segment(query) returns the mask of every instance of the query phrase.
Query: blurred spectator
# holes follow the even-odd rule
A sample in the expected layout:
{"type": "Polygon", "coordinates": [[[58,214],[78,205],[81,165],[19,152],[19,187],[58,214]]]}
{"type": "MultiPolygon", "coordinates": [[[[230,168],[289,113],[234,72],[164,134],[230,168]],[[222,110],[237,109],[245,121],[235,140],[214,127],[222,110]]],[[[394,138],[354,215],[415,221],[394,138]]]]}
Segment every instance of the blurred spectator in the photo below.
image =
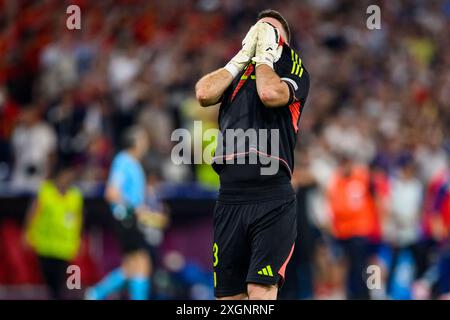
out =
{"type": "Polygon", "coordinates": [[[121,111],[128,112],[136,106],[137,99],[136,92],[133,88],[134,80],[138,75],[144,61],[142,59],[139,55],[140,54],[139,49],[128,37],[127,40],[122,39],[122,41],[118,43],[118,50],[113,51],[110,57],[108,69],[108,77],[111,87],[114,91],[114,98],[121,111]]]}
{"type": "Polygon", "coordinates": [[[386,239],[392,246],[393,251],[391,260],[388,284],[388,289],[393,279],[394,272],[396,269],[399,255],[402,251],[409,250],[416,262],[418,258],[418,246],[420,223],[420,217],[422,205],[423,186],[416,176],[415,165],[411,156],[405,156],[401,161],[398,174],[392,178],[391,184],[389,212],[386,223],[385,235],[386,239]]]}
{"type": "Polygon", "coordinates": [[[60,95],[62,91],[74,87],[78,78],[77,69],[74,51],[75,48],[72,35],[69,33],[59,31],[56,41],[48,46],[42,51],[40,59],[42,76],[41,83],[44,97],[50,100],[54,99],[60,95]]]}
{"type": "Polygon", "coordinates": [[[168,210],[167,206],[162,201],[160,197],[161,179],[160,174],[156,172],[148,174],[147,181],[146,204],[148,211],[142,218],[141,222],[147,241],[151,248],[151,252],[152,264],[154,264],[157,255],[157,251],[163,240],[163,234],[169,223],[168,210]]]}
{"type": "Polygon", "coordinates": [[[7,91],[4,87],[0,86],[0,181],[4,181],[9,177],[11,168],[10,167],[12,160],[10,141],[12,132],[14,128],[15,124],[20,112],[19,105],[13,101],[8,96],[7,91]]]}
{"type": "Polygon", "coordinates": [[[194,299],[214,299],[213,286],[213,278],[212,273],[207,270],[205,270],[195,262],[187,260],[179,251],[168,251],[163,258],[163,262],[167,270],[173,273],[177,279],[189,288],[190,293],[189,298],[194,299]]]}
{"type": "Polygon", "coordinates": [[[440,138],[436,136],[431,136],[429,142],[419,147],[417,153],[417,160],[419,163],[423,180],[428,181],[437,174],[445,169],[447,165],[447,156],[444,149],[440,145],[442,142],[440,138]]]}
{"type": "Polygon", "coordinates": [[[62,163],[57,166],[51,178],[43,182],[40,186],[37,195],[30,208],[26,221],[26,231],[27,241],[34,250],[38,256],[42,274],[50,292],[50,297],[54,299],[64,299],[68,263],[74,260],[80,247],[83,212],[83,198],[81,192],[73,184],[76,174],[73,166],[62,163]]]}
{"type": "Polygon", "coordinates": [[[309,203],[310,190],[316,187],[316,181],[310,170],[310,163],[309,154],[305,152],[298,152],[296,168],[292,183],[296,191],[297,205],[297,234],[300,235],[295,242],[295,247],[289,263],[286,269],[286,280],[280,293],[280,299],[311,299],[314,295],[313,272],[313,254],[315,247],[315,230],[310,216],[309,203]]]}
{"type": "Polygon", "coordinates": [[[14,168],[11,182],[14,189],[22,191],[36,191],[40,182],[47,177],[51,165],[54,160],[54,156],[57,138],[52,128],[45,122],[41,119],[40,110],[36,107],[29,107],[22,110],[19,122],[12,134],[12,142],[14,161],[14,168]]]}
{"type": "Polygon", "coordinates": [[[439,243],[440,246],[436,263],[437,273],[437,294],[445,299],[450,299],[450,170],[446,170],[442,175],[443,176],[442,183],[437,192],[434,207],[434,218],[432,224],[432,231],[435,238],[439,243]]]}
{"type": "Polygon", "coordinates": [[[169,223],[169,214],[167,206],[162,201],[160,197],[161,177],[158,172],[150,172],[147,177],[147,187],[145,204],[148,209],[145,213],[140,216],[139,227],[142,231],[148,245],[150,261],[150,272],[149,276],[151,279],[155,279],[155,272],[157,264],[160,262],[160,247],[164,238],[164,232],[167,228],[169,223]]]}
{"type": "Polygon", "coordinates": [[[450,285],[450,175],[447,169],[436,176],[429,188],[427,195],[428,205],[425,220],[428,234],[433,240],[432,245],[427,247],[427,253],[430,251],[436,255],[430,264],[426,263],[424,265],[429,265],[428,269],[422,274],[420,279],[414,284],[414,294],[416,299],[428,299],[433,296],[433,292],[442,299],[450,299],[450,285]]]}

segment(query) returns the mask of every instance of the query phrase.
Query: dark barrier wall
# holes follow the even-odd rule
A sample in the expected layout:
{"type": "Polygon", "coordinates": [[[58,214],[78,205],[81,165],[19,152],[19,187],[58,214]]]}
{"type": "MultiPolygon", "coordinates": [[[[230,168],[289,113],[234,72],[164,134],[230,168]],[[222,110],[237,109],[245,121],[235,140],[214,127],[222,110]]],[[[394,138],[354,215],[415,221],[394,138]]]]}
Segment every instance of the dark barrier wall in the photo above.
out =
{"type": "MultiPolygon", "coordinates": [[[[176,251],[182,254],[188,263],[192,263],[206,272],[211,269],[212,217],[215,202],[214,198],[194,198],[170,198],[165,200],[170,212],[170,225],[166,233],[158,255],[159,260],[168,252],[176,251]]],[[[28,208],[32,200],[32,196],[12,196],[0,198],[0,285],[31,284],[41,283],[39,274],[35,259],[27,248],[23,246],[23,223],[28,208]]],[[[83,244],[80,254],[74,264],[80,264],[85,271],[83,280],[88,284],[95,282],[108,271],[120,264],[120,249],[114,234],[112,225],[113,219],[108,206],[102,198],[85,197],[83,244]]]]}
{"type": "MultiPolygon", "coordinates": [[[[174,224],[183,223],[193,218],[211,216],[214,208],[215,199],[206,199],[178,198],[165,200],[165,202],[168,206],[171,214],[171,219],[174,224]]],[[[89,227],[93,225],[108,225],[111,218],[108,206],[103,198],[86,198],[84,207],[85,227],[89,227]]],[[[22,222],[33,197],[29,196],[21,196],[19,197],[0,197],[0,220],[7,217],[17,219],[22,222]]]]}

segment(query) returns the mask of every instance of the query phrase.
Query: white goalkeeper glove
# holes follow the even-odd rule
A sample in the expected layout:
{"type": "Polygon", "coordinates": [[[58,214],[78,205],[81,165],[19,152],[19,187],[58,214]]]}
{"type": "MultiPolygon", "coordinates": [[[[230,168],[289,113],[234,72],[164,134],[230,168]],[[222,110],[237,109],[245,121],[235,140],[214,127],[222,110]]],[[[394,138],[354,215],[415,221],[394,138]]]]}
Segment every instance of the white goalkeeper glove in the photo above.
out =
{"type": "Polygon", "coordinates": [[[252,60],[256,63],[256,68],[258,65],[265,64],[269,66],[269,67],[273,69],[273,64],[278,61],[281,56],[283,47],[279,44],[281,36],[279,30],[270,24],[266,22],[258,22],[257,25],[257,42],[256,47],[255,56],[252,60]]]}
{"type": "Polygon", "coordinates": [[[242,42],[242,47],[240,51],[235,55],[225,67],[225,69],[231,73],[234,78],[243,70],[255,54],[257,37],[257,26],[255,23],[250,29],[246,35],[242,42]]]}

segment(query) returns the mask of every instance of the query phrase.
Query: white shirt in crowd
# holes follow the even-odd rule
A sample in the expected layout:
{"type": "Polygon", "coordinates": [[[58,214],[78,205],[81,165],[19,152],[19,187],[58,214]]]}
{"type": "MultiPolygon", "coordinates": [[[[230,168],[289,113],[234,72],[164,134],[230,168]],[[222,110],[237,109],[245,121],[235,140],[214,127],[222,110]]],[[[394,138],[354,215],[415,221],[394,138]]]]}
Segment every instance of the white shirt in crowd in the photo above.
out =
{"type": "Polygon", "coordinates": [[[415,178],[405,179],[395,178],[392,180],[390,200],[390,214],[387,224],[386,235],[388,239],[398,246],[406,246],[412,244],[418,240],[419,233],[420,213],[421,215],[423,188],[421,182],[415,178]]]}
{"type": "Polygon", "coordinates": [[[51,127],[45,123],[41,122],[28,127],[24,126],[18,126],[14,131],[12,137],[12,143],[15,163],[12,178],[12,185],[16,190],[29,191],[35,191],[42,180],[47,176],[48,172],[49,157],[56,147],[57,139],[55,133],[51,127]]]}

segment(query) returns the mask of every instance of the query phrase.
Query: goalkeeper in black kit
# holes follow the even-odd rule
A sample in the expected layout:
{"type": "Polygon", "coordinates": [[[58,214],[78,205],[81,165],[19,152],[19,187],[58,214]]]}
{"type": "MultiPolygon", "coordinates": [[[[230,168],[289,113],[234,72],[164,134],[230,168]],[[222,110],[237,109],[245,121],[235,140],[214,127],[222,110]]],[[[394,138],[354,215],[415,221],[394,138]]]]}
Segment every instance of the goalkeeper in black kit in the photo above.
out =
{"type": "Polygon", "coordinates": [[[219,299],[276,299],[278,291],[284,280],[285,269],[293,251],[296,237],[296,198],[290,181],[293,169],[295,148],[300,118],[309,90],[309,75],[299,55],[289,46],[290,30],[287,22],[276,10],[265,10],[259,14],[256,24],[251,27],[242,43],[242,48],[227,65],[201,78],[196,85],[196,96],[202,106],[206,107],[220,103],[219,124],[222,139],[218,144],[212,163],[214,170],[220,175],[220,190],[214,213],[214,232],[213,255],[215,296],[219,299]],[[243,140],[238,136],[231,137],[226,133],[233,132],[246,132],[243,140]],[[258,141],[251,140],[252,132],[257,132],[258,141]]]}

